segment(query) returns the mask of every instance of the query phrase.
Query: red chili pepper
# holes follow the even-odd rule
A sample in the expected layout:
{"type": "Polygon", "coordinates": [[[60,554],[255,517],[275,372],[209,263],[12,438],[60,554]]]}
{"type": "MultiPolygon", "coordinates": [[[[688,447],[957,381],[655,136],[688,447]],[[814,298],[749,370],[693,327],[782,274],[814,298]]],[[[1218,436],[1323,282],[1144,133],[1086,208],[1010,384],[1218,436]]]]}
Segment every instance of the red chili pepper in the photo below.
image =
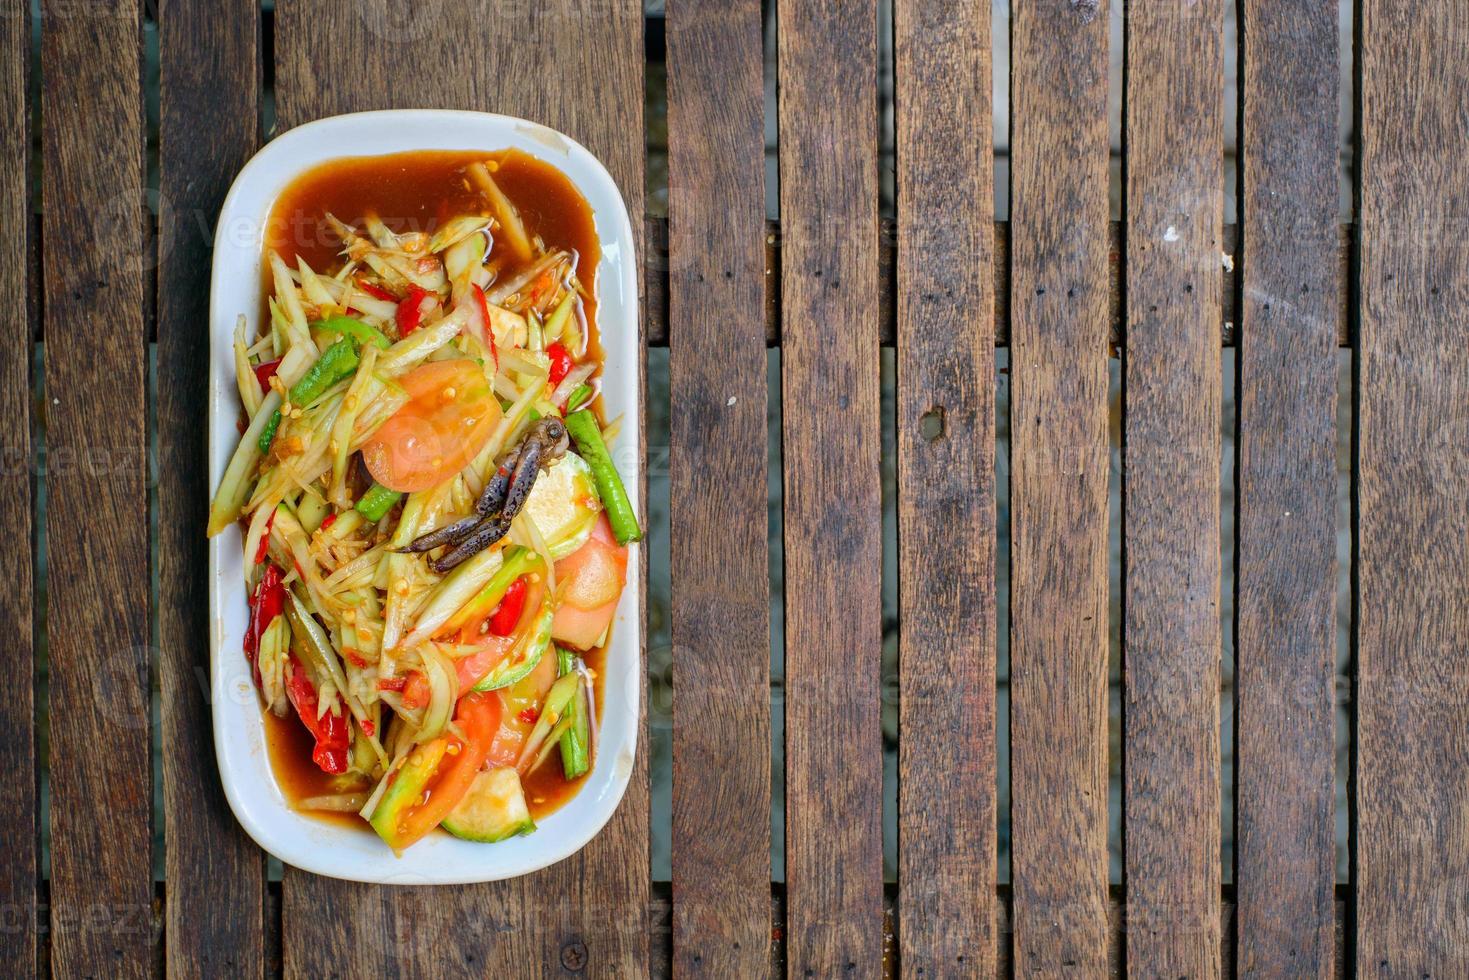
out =
{"type": "Polygon", "coordinates": [[[383,679],[379,679],[377,686],[380,691],[402,691],[406,685],[406,678],[402,677],[391,677],[383,679]]]}
{"type": "Polygon", "coordinates": [[[368,719],[361,722],[361,727],[365,735],[372,737],[375,733],[375,724],[369,719],[368,719]]]}
{"type": "Polygon", "coordinates": [[[550,358],[550,366],[549,381],[553,387],[559,384],[574,366],[573,359],[565,347],[558,342],[552,344],[545,349],[550,358]]]}
{"type": "Polygon", "coordinates": [[[356,650],[350,649],[343,649],[342,653],[349,662],[359,669],[367,667],[368,663],[356,650]]]}
{"type": "Polygon", "coordinates": [[[326,516],[318,527],[318,530],[324,531],[331,527],[333,523],[337,520],[338,515],[334,513],[326,516]]]}
{"type": "Polygon", "coordinates": [[[270,378],[276,374],[281,361],[280,358],[257,365],[254,369],[255,374],[262,389],[268,392],[270,378]]]}
{"type": "Polygon", "coordinates": [[[316,742],[312,755],[313,762],[325,772],[332,774],[344,773],[347,768],[347,758],[350,733],[346,718],[329,710],[318,717],[319,704],[317,692],[297,658],[292,656],[289,661],[291,669],[287,674],[286,687],[288,697],[306,728],[311,732],[316,742]]]}
{"type": "Polygon", "coordinates": [[[357,288],[369,295],[380,300],[397,303],[399,298],[394,294],[364,278],[359,277],[355,281],[357,288]]]}
{"type": "Polygon", "coordinates": [[[487,298],[481,288],[476,284],[470,284],[470,295],[473,300],[480,319],[480,325],[483,332],[481,338],[487,346],[493,346],[493,336],[490,326],[490,319],[487,298]]]}
{"type": "Polygon", "coordinates": [[[518,713],[517,716],[520,721],[527,724],[533,724],[539,719],[539,711],[533,707],[527,707],[518,713]]]}
{"type": "Polygon", "coordinates": [[[265,528],[260,540],[254,560],[254,564],[260,564],[264,562],[267,556],[269,543],[269,538],[275,514],[273,510],[268,518],[265,528]]]}
{"type": "Polygon", "coordinates": [[[285,594],[279,570],[273,565],[268,565],[261,577],[249,601],[251,615],[243,643],[243,649],[251,668],[253,678],[258,687],[262,683],[257,662],[260,638],[273,620],[284,612],[285,594]]]}
{"type": "Polygon", "coordinates": [[[498,351],[491,328],[488,301],[482,289],[477,284],[471,284],[470,291],[480,318],[483,334],[482,339],[486,347],[490,350],[497,373],[500,368],[498,351]]]}
{"type": "Polygon", "coordinates": [[[514,581],[507,590],[499,605],[488,619],[489,632],[499,636],[509,635],[520,618],[524,606],[527,589],[526,578],[522,576],[514,581]]]}
{"type": "Polygon", "coordinates": [[[437,300],[432,293],[416,285],[411,285],[407,296],[399,303],[396,313],[396,321],[400,337],[404,337],[420,327],[430,305],[424,301],[432,298],[437,300]]]}

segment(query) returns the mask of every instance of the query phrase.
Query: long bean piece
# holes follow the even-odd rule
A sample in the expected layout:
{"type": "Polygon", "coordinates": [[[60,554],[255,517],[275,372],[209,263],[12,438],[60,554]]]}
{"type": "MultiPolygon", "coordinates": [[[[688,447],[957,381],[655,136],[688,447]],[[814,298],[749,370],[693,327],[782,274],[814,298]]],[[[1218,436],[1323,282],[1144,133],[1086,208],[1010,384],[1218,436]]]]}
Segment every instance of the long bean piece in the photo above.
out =
{"type": "Polygon", "coordinates": [[[577,446],[578,451],[591,469],[596,487],[604,505],[614,536],[620,544],[641,540],[642,532],[627,492],[606,448],[598,422],[590,411],[583,410],[571,413],[564,421],[567,429],[577,446]]]}

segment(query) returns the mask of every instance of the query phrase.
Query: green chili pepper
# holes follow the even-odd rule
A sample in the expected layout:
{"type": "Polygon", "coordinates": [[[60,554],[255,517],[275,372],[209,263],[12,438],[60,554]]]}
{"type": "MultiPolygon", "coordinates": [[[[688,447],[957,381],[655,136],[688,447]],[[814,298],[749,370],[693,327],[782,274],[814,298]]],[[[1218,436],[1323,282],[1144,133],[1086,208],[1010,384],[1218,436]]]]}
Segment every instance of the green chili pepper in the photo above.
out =
{"type": "Polygon", "coordinates": [[[330,387],[356,370],[359,360],[356,349],[350,339],[344,339],[336,342],[323,352],[297,383],[289,389],[288,400],[294,406],[303,408],[319,397],[330,387]]]}
{"type": "Polygon", "coordinates": [[[403,496],[402,492],[392,490],[378,483],[374,484],[357,502],[354,508],[370,521],[379,521],[397,501],[403,496]]]}
{"type": "Polygon", "coordinates": [[[279,426],[281,419],[281,413],[277,409],[266,424],[259,437],[258,444],[261,453],[268,453],[275,433],[279,426]]]}
{"type": "Polygon", "coordinates": [[[613,464],[602,437],[599,424],[591,412],[584,410],[571,413],[565,418],[566,428],[576,444],[579,453],[591,469],[596,487],[605,509],[614,535],[619,544],[641,540],[642,534],[625,488],[613,464]]]}
{"type": "MultiPolygon", "coordinates": [[[[346,338],[335,343],[322,353],[302,377],[287,392],[287,401],[293,406],[303,408],[321,396],[329,387],[348,376],[356,370],[359,360],[353,343],[346,338]]],[[[281,414],[278,409],[261,433],[259,447],[262,453],[267,453],[281,420],[281,414]]]]}
{"type": "Polygon", "coordinates": [[[375,327],[350,317],[338,315],[315,324],[315,329],[342,334],[362,344],[370,343],[382,349],[387,349],[392,345],[388,337],[375,327]]]}
{"type": "Polygon", "coordinates": [[[573,390],[568,399],[566,409],[568,413],[573,412],[589,399],[592,393],[591,385],[583,384],[573,390]]]}

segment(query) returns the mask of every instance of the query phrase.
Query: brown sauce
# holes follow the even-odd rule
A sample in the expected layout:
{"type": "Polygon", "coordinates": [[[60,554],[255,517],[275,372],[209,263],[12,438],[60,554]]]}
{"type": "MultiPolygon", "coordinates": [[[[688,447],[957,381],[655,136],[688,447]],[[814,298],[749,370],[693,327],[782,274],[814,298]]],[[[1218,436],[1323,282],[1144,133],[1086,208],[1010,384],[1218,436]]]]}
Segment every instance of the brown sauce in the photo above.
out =
{"type": "MultiPolygon", "coordinates": [[[[539,236],[548,248],[563,248],[577,253],[576,274],[588,296],[595,296],[595,273],[601,254],[590,207],[569,179],[556,168],[519,151],[426,151],[333,160],[308,170],[285,188],[273,205],[266,232],[266,247],[276,249],[292,267],[300,256],[318,273],[334,274],[340,267],[342,242],[326,219],[327,213],[359,229],[367,214],[376,213],[395,233],[432,232],[443,222],[459,214],[488,213],[483,200],[464,175],[466,166],[477,161],[494,161],[493,178],[518,209],[529,235],[539,236]]],[[[369,780],[322,773],[311,760],[313,738],[292,711],[283,719],[264,711],[267,750],[278,786],[292,805],[312,797],[372,790],[369,780]]],[[[586,777],[570,782],[564,778],[557,749],[550,759],[522,782],[530,812],[538,821],[556,811],[576,794],[586,777]]],[[[596,675],[597,716],[603,715],[605,648],[582,655],[596,675]]],[[[584,298],[588,339],[588,357],[601,361],[594,301],[584,298]]],[[[345,826],[366,826],[354,812],[301,811],[324,821],[345,826]]],[[[491,257],[510,254],[497,232],[491,257]]],[[[501,279],[514,274],[519,267],[509,263],[499,270],[501,279]]],[[[263,296],[270,293],[268,268],[262,284],[263,296]]]]}
{"type": "MultiPolygon", "coordinates": [[[[266,742],[273,773],[284,797],[294,806],[313,797],[348,793],[368,793],[373,788],[367,779],[333,775],[321,771],[311,760],[314,739],[291,708],[285,718],[279,718],[267,709],[263,712],[266,742]]],[[[355,813],[314,810],[301,811],[330,823],[349,826],[364,826],[365,822],[355,813]]]]}
{"type": "MultiPolygon", "coordinates": [[[[523,787],[532,817],[538,821],[557,810],[567,802],[579,791],[587,776],[571,781],[565,780],[559,749],[553,749],[550,758],[536,771],[523,779],[523,787]]],[[[583,659],[595,674],[594,688],[597,717],[600,723],[603,713],[604,698],[603,691],[604,684],[605,648],[583,653],[583,659]]],[[[546,655],[554,655],[551,650],[546,655]]]]}
{"type": "MultiPolygon", "coordinates": [[[[441,223],[457,215],[489,213],[484,200],[465,175],[465,168],[477,161],[493,162],[494,180],[519,211],[529,236],[539,236],[548,248],[564,248],[577,254],[576,273],[589,298],[595,296],[595,272],[601,256],[591,208],[569,178],[553,166],[517,150],[497,151],[420,151],[369,157],[349,157],[323,163],[303,173],[284,189],[273,205],[266,229],[266,247],[275,249],[293,269],[299,256],[315,271],[333,273],[340,268],[342,242],[327,220],[328,213],[361,230],[365,216],[374,212],[394,233],[433,232],[441,223]]],[[[601,359],[595,326],[595,302],[584,298],[589,335],[589,356],[601,359]]],[[[492,259],[511,255],[498,231],[493,234],[492,259]]],[[[508,261],[500,270],[500,279],[511,277],[521,266],[508,261]]],[[[266,295],[271,288],[268,273],[261,284],[266,295]]]]}

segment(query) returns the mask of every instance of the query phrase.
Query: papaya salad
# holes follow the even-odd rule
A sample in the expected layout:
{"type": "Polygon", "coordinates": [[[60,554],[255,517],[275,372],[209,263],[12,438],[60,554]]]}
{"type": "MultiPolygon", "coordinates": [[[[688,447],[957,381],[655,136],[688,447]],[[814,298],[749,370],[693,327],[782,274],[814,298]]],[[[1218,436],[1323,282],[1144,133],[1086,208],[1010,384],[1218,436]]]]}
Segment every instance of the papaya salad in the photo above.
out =
{"type": "Polygon", "coordinates": [[[297,810],[368,825],[398,854],[438,828],[463,839],[491,843],[534,831],[536,820],[566,800],[596,762],[601,656],[626,579],[630,545],[642,537],[632,503],[610,457],[621,421],[602,416],[594,280],[598,254],[590,210],[563,174],[523,153],[423,153],[338,161],[303,175],[277,202],[264,256],[264,307],[257,335],[240,316],[232,345],[243,433],[211,503],[208,534],[242,528],[249,621],[242,649],[261,699],[276,782],[297,810]]]}

